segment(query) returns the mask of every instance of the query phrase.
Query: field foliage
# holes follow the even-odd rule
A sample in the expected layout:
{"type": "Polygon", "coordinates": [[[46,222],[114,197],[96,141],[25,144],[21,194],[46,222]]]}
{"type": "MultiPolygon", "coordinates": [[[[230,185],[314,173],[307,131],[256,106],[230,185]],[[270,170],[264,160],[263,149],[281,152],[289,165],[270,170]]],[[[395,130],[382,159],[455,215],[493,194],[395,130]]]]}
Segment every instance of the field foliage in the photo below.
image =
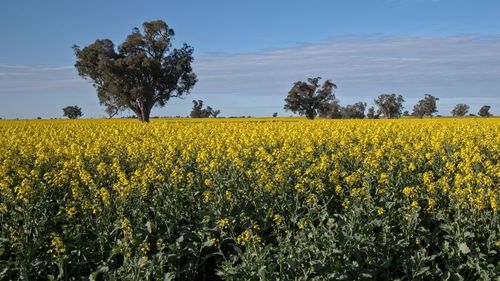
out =
{"type": "Polygon", "coordinates": [[[323,280],[401,279],[406,280],[491,280],[499,276],[500,226],[498,215],[500,196],[500,119],[486,119],[316,120],[273,118],[274,119],[155,120],[147,125],[131,120],[0,121],[0,279],[129,280],[323,280]]]}

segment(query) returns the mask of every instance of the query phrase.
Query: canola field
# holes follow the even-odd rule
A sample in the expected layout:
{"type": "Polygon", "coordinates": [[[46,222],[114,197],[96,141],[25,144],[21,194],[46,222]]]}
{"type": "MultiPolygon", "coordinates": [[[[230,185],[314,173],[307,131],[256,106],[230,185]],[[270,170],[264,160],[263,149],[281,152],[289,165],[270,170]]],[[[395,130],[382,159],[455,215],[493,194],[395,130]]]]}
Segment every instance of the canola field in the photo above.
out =
{"type": "Polygon", "coordinates": [[[310,120],[289,118],[268,119],[155,119],[149,124],[141,124],[135,120],[72,120],[0,121],[0,280],[298,280],[495,280],[500,274],[500,224],[498,216],[500,200],[500,118],[365,120],[310,120]]]}

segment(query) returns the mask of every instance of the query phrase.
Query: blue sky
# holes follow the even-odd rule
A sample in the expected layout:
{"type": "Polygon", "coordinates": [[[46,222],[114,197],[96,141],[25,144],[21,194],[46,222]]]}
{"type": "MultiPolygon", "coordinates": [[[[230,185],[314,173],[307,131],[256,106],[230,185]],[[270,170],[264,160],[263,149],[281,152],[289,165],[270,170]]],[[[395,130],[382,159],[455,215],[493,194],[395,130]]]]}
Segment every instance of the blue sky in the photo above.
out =
{"type": "Polygon", "coordinates": [[[195,48],[194,69],[200,79],[191,94],[184,99],[172,100],[163,108],[154,108],[152,115],[164,116],[188,115],[194,99],[202,99],[208,105],[221,110],[223,116],[240,115],[269,116],[276,111],[282,116],[291,114],[283,111],[283,100],[294,81],[317,76],[332,80],[339,86],[335,94],[343,105],[365,100],[370,105],[376,96],[383,93],[401,93],[406,99],[405,108],[410,111],[415,103],[427,93],[440,97],[438,105],[439,114],[448,115],[455,104],[464,102],[471,105],[471,112],[476,113],[481,105],[490,104],[494,114],[500,114],[500,1],[494,0],[330,0],[246,1],[238,0],[188,1],[120,1],[4,0],[0,5],[0,118],[62,117],[62,107],[75,104],[81,106],[86,117],[99,117],[105,115],[90,84],[78,76],[73,66],[75,60],[71,47],[74,43],[84,47],[99,38],[108,38],[119,45],[133,28],[148,20],[163,19],[175,30],[174,47],[186,42],[195,48]]]}

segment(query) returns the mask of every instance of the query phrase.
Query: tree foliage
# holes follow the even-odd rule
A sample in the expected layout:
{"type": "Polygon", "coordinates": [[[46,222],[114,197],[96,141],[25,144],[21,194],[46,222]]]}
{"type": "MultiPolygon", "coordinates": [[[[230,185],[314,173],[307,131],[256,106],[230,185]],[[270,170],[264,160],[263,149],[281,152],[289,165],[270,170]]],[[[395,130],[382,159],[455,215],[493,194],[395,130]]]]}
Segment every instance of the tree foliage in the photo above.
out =
{"type": "Polygon", "coordinates": [[[319,81],[321,77],[307,79],[307,82],[299,81],[295,82],[285,99],[285,103],[284,110],[291,111],[300,115],[304,115],[309,119],[314,119],[318,114],[318,112],[326,112],[331,105],[337,103],[333,92],[337,86],[329,80],[326,80],[321,87],[319,81]]]}
{"type": "Polygon", "coordinates": [[[208,106],[204,109],[203,106],[203,101],[201,100],[193,100],[193,107],[191,112],[190,115],[191,118],[207,118],[212,117],[216,118],[220,113],[220,110],[214,110],[212,107],[208,106]]]}
{"type": "Polygon", "coordinates": [[[124,109],[131,109],[142,122],[149,122],[150,113],[154,106],[163,107],[171,98],[180,97],[190,92],[197,80],[196,76],[192,70],[191,64],[193,60],[193,48],[185,43],[181,48],[171,48],[171,41],[174,35],[174,30],[161,20],[143,23],[143,33],[138,28],[134,28],[132,32],[121,45],[116,48],[113,42],[108,39],[97,40],[88,46],[82,49],[78,46],[73,47],[77,61],[75,65],[80,76],[91,81],[96,89],[100,103],[106,107],[106,112],[111,116],[124,109]]]}
{"type": "Polygon", "coordinates": [[[366,103],[362,102],[358,102],[352,105],[348,105],[344,107],[341,107],[341,114],[342,118],[346,118],[351,119],[351,118],[358,119],[363,119],[365,116],[366,103]]]}
{"type": "Polygon", "coordinates": [[[335,100],[318,109],[318,115],[322,118],[338,119],[342,118],[342,108],[337,100],[335,100]]]}
{"type": "Polygon", "coordinates": [[[368,108],[366,117],[370,119],[378,119],[379,117],[379,116],[376,112],[374,107],[372,106],[369,108],[368,108]]]}
{"type": "Polygon", "coordinates": [[[401,116],[402,112],[404,99],[402,95],[398,95],[394,94],[383,94],[378,96],[374,101],[375,105],[378,106],[378,113],[383,115],[387,118],[391,119],[392,118],[397,118],[401,116]]]}
{"type": "Polygon", "coordinates": [[[453,109],[451,112],[452,115],[456,117],[461,117],[465,116],[468,112],[470,107],[466,104],[457,104],[453,109]]]}
{"type": "Polygon", "coordinates": [[[425,116],[432,117],[433,113],[437,112],[437,103],[436,101],[440,99],[438,98],[428,94],[426,94],[424,98],[419,101],[414,107],[413,110],[413,115],[422,118],[425,116]]]}
{"type": "Polygon", "coordinates": [[[491,109],[491,106],[487,105],[485,105],[481,107],[478,113],[479,116],[484,117],[489,117],[493,115],[488,111],[491,109]]]}
{"type": "Polygon", "coordinates": [[[63,116],[67,117],[70,119],[75,119],[84,115],[81,108],[76,105],[73,106],[68,106],[63,108],[63,116]]]}

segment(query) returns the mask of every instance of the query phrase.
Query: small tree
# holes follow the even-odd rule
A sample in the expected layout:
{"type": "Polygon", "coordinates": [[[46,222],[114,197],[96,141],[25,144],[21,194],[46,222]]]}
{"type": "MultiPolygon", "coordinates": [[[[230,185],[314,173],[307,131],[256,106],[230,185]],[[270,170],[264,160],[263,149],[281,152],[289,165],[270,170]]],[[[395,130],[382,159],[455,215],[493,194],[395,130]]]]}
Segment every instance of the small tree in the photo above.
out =
{"type": "Polygon", "coordinates": [[[341,112],[342,118],[348,118],[363,119],[365,116],[366,103],[362,102],[358,102],[354,104],[345,106],[341,108],[341,112]]]}
{"type": "Polygon", "coordinates": [[[318,115],[318,111],[323,112],[327,111],[327,108],[333,103],[337,103],[333,92],[337,86],[329,80],[325,81],[321,87],[319,83],[320,77],[310,78],[305,82],[299,81],[295,82],[285,99],[285,103],[284,110],[291,111],[300,115],[304,115],[309,119],[313,119],[318,115]]]}
{"type": "Polygon", "coordinates": [[[413,115],[418,117],[421,118],[425,116],[432,117],[433,113],[437,112],[437,106],[436,101],[440,99],[438,98],[428,94],[427,93],[423,99],[422,99],[414,106],[413,111],[413,115]]]}
{"type": "Polygon", "coordinates": [[[81,108],[75,105],[76,106],[68,106],[64,108],[63,109],[63,116],[67,117],[70,119],[75,119],[79,117],[83,116],[83,114],[81,108]]]}
{"type": "Polygon", "coordinates": [[[220,113],[222,111],[218,110],[212,110],[211,115],[213,118],[217,118],[217,117],[220,113]]]}
{"type": "Polygon", "coordinates": [[[457,104],[453,109],[451,112],[452,115],[456,117],[461,117],[465,116],[468,112],[470,107],[466,104],[457,104]]]}
{"type": "Polygon", "coordinates": [[[339,104],[337,100],[333,100],[335,101],[332,101],[326,105],[318,109],[318,114],[321,118],[325,118],[338,119],[342,118],[342,108],[339,104]]]}
{"type": "Polygon", "coordinates": [[[489,117],[493,115],[488,111],[491,109],[491,106],[487,105],[485,105],[481,107],[478,113],[479,116],[484,117],[489,117]]]}
{"type": "Polygon", "coordinates": [[[383,94],[378,96],[374,101],[375,105],[377,105],[379,109],[378,110],[379,113],[384,115],[388,119],[400,117],[402,112],[404,99],[401,95],[397,95],[393,93],[394,94],[383,94]]]}
{"type": "Polygon", "coordinates": [[[220,113],[220,110],[215,110],[209,106],[208,105],[206,109],[203,108],[203,101],[201,100],[193,100],[193,107],[191,112],[190,115],[191,118],[207,118],[212,117],[216,118],[220,113]]]}
{"type": "Polygon", "coordinates": [[[277,111],[276,113],[275,111],[272,115],[273,118],[276,118],[278,115],[277,111]]]}
{"type": "Polygon", "coordinates": [[[377,119],[380,117],[378,116],[380,115],[376,114],[375,109],[372,105],[367,111],[367,115],[366,115],[368,119],[377,119]]]}

